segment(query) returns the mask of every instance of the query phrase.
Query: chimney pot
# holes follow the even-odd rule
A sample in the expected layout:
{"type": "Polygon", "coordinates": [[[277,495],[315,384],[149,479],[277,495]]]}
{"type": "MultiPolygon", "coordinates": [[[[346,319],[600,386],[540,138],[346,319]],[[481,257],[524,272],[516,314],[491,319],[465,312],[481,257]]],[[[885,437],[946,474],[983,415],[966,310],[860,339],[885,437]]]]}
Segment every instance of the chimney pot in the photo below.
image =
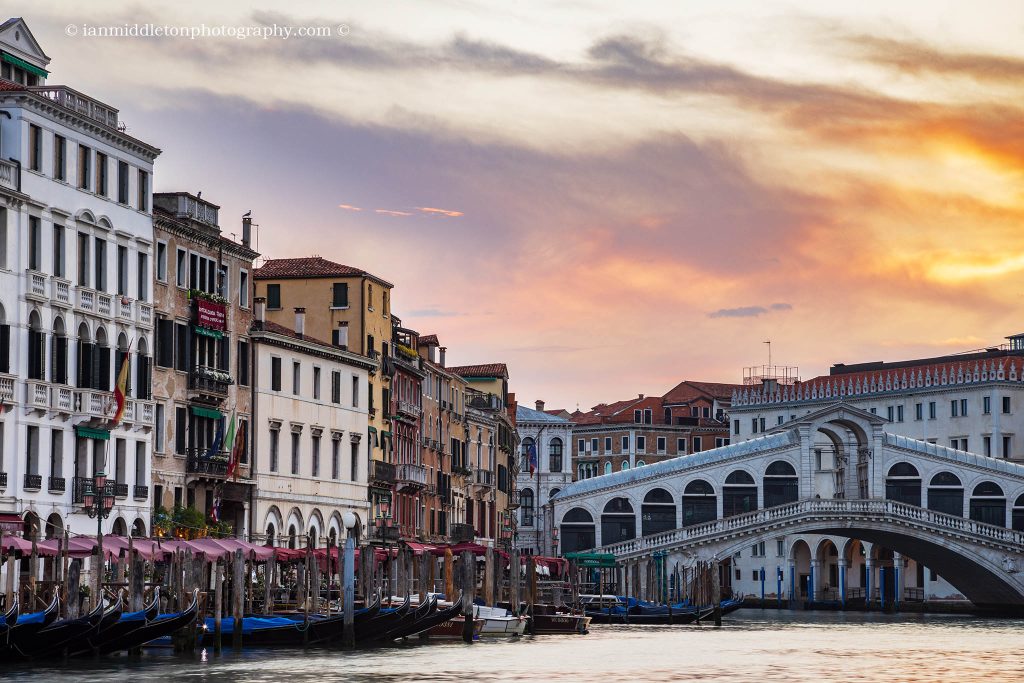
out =
{"type": "Polygon", "coordinates": [[[542,400],[536,400],[536,409],[539,413],[544,411],[545,402],[542,400]]]}
{"type": "Polygon", "coordinates": [[[442,368],[446,367],[445,366],[446,347],[438,347],[439,353],[439,363],[442,368]]]}
{"type": "Polygon", "coordinates": [[[298,337],[303,338],[304,332],[305,308],[299,307],[294,308],[295,316],[295,331],[298,337]]]}
{"type": "Polygon", "coordinates": [[[246,248],[250,247],[251,241],[251,231],[252,221],[251,216],[243,216],[242,221],[242,243],[246,248]]]}
{"type": "Polygon", "coordinates": [[[267,301],[265,297],[255,297],[254,300],[255,316],[259,329],[263,329],[265,321],[266,303],[267,301]]]}
{"type": "Polygon", "coordinates": [[[639,400],[643,400],[644,398],[644,394],[640,393],[642,394],[639,394],[639,400]]]}

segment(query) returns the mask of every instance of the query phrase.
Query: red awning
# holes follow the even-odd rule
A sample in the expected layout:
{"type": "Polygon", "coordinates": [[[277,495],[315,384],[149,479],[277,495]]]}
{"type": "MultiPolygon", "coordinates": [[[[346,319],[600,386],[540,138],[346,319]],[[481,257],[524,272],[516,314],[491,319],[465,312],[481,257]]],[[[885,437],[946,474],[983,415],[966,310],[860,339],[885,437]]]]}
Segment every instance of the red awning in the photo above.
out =
{"type": "Polygon", "coordinates": [[[18,514],[12,513],[0,513],[0,531],[12,531],[16,532],[22,530],[24,525],[23,520],[18,514]]]}

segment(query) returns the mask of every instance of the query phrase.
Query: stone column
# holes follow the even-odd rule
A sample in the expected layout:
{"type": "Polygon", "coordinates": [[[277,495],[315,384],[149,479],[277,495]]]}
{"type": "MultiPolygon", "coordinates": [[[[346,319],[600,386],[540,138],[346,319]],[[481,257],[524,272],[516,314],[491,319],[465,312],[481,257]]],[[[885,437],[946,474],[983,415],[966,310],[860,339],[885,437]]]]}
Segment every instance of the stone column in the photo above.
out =
{"type": "Polygon", "coordinates": [[[845,610],[846,600],[846,577],[847,563],[845,557],[840,557],[838,561],[839,584],[838,588],[839,592],[839,599],[842,606],[845,610]]]}
{"type": "Polygon", "coordinates": [[[810,562],[810,573],[808,583],[808,601],[812,603],[815,601],[815,593],[818,588],[817,583],[818,585],[820,574],[820,562],[816,559],[812,559],[810,562]]]}
{"type": "Polygon", "coordinates": [[[904,595],[904,587],[905,581],[903,561],[903,556],[899,553],[894,552],[893,562],[894,576],[894,590],[893,601],[894,609],[898,611],[904,595]]]}
{"type": "Polygon", "coordinates": [[[789,564],[789,608],[794,609],[797,603],[798,598],[797,593],[798,586],[797,583],[797,567],[794,559],[790,559],[789,564]]]}
{"type": "Polygon", "coordinates": [[[864,586],[866,605],[866,609],[870,610],[872,603],[872,591],[874,583],[874,563],[869,551],[867,551],[865,555],[865,586],[864,586]]]}

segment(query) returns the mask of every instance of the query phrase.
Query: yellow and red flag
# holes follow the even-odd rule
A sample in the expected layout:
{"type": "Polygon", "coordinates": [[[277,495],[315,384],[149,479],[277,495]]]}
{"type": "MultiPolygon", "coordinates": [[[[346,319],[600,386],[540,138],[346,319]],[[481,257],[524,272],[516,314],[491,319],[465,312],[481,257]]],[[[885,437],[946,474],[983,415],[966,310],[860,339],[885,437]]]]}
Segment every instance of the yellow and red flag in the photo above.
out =
{"type": "Polygon", "coordinates": [[[111,428],[115,427],[119,424],[123,417],[125,409],[129,375],[130,370],[129,365],[130,352],[126,352],[123,357],[120,369],[119,369],[117,382],[114,393],[115,406],[116,408],[111,424],[111,428]]]}

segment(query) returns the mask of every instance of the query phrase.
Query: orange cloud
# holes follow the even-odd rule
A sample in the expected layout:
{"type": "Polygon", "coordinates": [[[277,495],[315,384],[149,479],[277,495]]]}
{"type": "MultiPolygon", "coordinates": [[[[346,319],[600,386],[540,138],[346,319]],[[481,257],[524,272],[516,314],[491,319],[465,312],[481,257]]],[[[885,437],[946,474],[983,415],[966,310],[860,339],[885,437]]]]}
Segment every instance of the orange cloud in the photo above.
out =
{"type": "Polygon", "coordinates": [[[405,217],[413,215],[411,212],[407,212],[398,210],[380,209],[375,209],[375,213],[385,215],[399,217],[405,217]]]}
{"type": "Polygon", "coordinates": [[[417,210],[426,213],[436,215],[441,215],[449,217],[459,217],[464,215],[464,213],[460,211],[449,210],[431,207],[417,207],[417,210]]]}
{"type": "Polygon", "coordinates": [[[347,204],[339,204],[338,207],[339,208],[350,211],[355,211],[357,212],[362,211],[362,208],[347,204]]]}

